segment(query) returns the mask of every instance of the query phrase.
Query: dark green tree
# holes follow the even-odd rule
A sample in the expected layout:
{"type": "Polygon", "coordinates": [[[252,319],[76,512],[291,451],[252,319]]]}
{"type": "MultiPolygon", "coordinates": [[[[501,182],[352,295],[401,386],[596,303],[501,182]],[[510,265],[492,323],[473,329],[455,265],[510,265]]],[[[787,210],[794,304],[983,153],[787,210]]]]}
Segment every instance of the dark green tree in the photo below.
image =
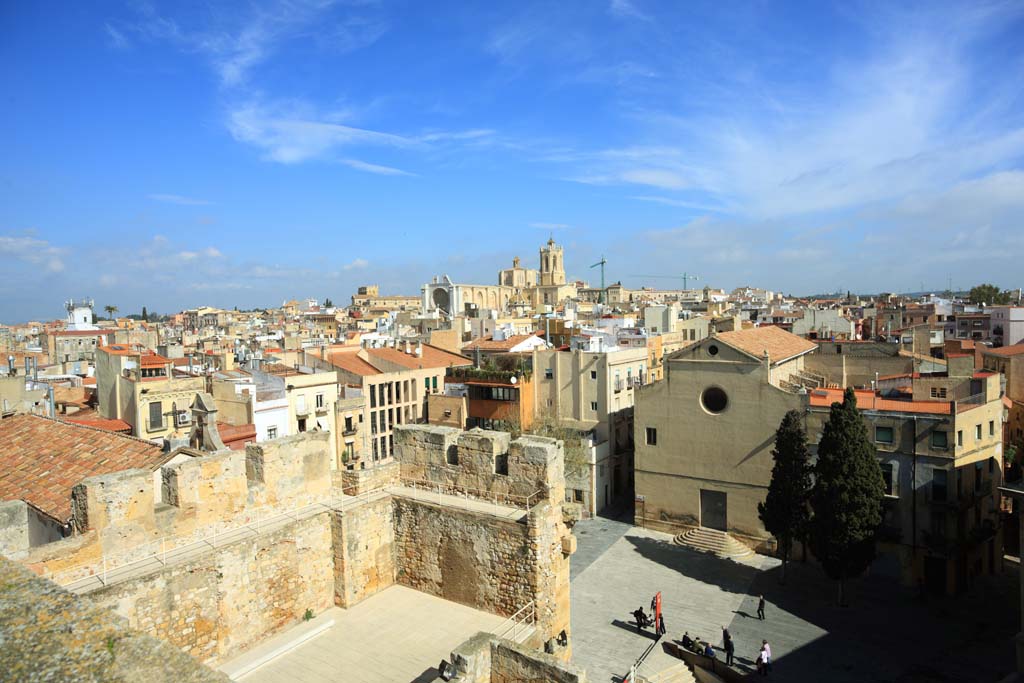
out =
{"type": "Polygon", "coordinates": [[[781,583],[785,583],[787,563],[790,557],[794,540],[803,540],[806,536],[809,513],[809,499],[811,491],[811,470],[805,432],[802,426],[800,413],[790,410],[783,418],[775,436],[775,447],[772,452],[774,463],[771,480],[765,502],[757,504],[759,516],[766,529],[778,540],[778,548],[782,561],[781,583]]]}
{"type": "Polygon", "coordinates": [[[141,316],[143,321],[148,321],[148,317],[147,308],[143,305],[141,316]]]}
{"type": "Polygon", "coordinates": [[[972,288],[969,293],[969,299],[972,303],[992,305],[1004,305],[1010,303],[1012,296],[1009,291],[1003,291],[997,286],[990,284],[981,284],[972,288]]]}
{"type": "Polygon", "coordinates": [[[330,298],[326,298],[324,302],[324,306],[325,308],[329,308],[333,307],[333,303],[330,298]]]}
{"type": "Polygon", "coordinates": [[[882,472],[864,422],[857,408],[853,388],[847,388],[842,403],[833,403],[819,443],[817,462],[814,469],[815,481],[810,500],[813,513],[809,527],[809,540],[811,549],[829,577],[838,581],[838,599],[840,605],[845,605],[845,580],[860,575],[870,565],[875,555],[876,532],[882,520],[882,505],[884,490],[882,472]]]}

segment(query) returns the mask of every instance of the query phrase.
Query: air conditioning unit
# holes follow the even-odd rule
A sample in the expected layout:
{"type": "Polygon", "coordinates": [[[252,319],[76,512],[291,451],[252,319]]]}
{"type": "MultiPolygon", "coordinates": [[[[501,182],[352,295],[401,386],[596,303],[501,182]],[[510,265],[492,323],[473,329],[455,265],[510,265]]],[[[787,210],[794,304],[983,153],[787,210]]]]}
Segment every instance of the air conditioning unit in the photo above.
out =
{"type": "Polygon", "coordinates": [[[191,424],[191,417],[188,411],[183,410],[177,412],[176,417],[176,426],[185,426],[191,424]]]}

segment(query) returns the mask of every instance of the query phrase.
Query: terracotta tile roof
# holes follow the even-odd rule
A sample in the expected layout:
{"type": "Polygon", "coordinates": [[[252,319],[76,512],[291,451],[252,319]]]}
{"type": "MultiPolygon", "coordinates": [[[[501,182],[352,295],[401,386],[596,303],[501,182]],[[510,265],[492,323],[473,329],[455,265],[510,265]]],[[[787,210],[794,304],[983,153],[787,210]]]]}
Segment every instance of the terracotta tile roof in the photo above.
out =
{"type": "Polygon", "coordinates": [[[132,430],[132,425],[120,419],[112,419],[96,417],[78,417],[77,414],[66,418],[66,422],[94,428],[101,430],[131,435],[132,430]]]}
{"type": "Polygon", "coordinates": [[[163,366],[172,362],[171,360],[167,358],[154,353],[144,354],[140,357],[140,362],[143,367],[163,366]]]}
{"type": "Polygon", "coordinates": [[[1019,343],[1012,346],[1007,346],[996,348],[991,348],[983,350],[983,355],[993,355],[1005,357],[1015,356],[1024,354],[1024,343],[1019,343]]]}
{"type": "Polygon", "coordinates": [[[254,442],[256,439],[256,429],[254,424],[236,425],[231,425],[227,423],[217,422],[218,432],[224,444],[233,450],[243,450],[247,442],[254,442]]]}
{"type": "MultiPolygon", "coordinates": [[[[911,401],[887,399],[870,390],[855,390],[858,409],[863,410],[902,412],[906,413],[951,414],[951,402],[941,401],[911,401]]],[[[809,402],[811,406],[822,407],[830,407],[833,402],[843,402],[843,390],[838,388],[831,389],[815,389],[809,393],[809,402]]]]}
{"type": "Polygon", "coordinates": [[[756,328],[717,333],[714,338],[736,349],[760,359],[768,352],[773,363],[788,359],[817,349],[817,344],[774,326],[765,326],[756,328]]]}
{"type": "Polygon", "coordinates": [[[62,523],[71,517],[71,492],[73,487],[85,478],[135,468],[155,470],[170,458],[160,447],[133,437],[34,415],[17,415],[0,421],[0,500],[21,499],[62,523]]]}
{"type": "Polygon", "coordinates": [[[402,350],[395,348],[371,348],[366,350],[370,358],[379,358],[405,367],[409,369],[432,368],[446,368],[450,366],[465,366],[472,365],[471,361],[464,357],[427,344],[422,344],[422,357],[412,354],[407,354],[402,350]]]}
{"type": "Polygon", "coordinates": [[[538,337],[542,333],[538,332],[533,334],[512,335],[503,340],[495,341],[492,336],[482,337],[472,341],[462,348],[465,351],[471,351],[478,348],[482,351],[508,351],[520,344],[534,337],[538,337]]]}
{"type": "Polygon", "coordinates": [[[365,376],[370,376],[382,373],[379,370],[362,358],[358,356],[359,347],[351,347],[347,349],[331,351],[327,354],[327,361],[336,367],[356,375],[365,376]]]}

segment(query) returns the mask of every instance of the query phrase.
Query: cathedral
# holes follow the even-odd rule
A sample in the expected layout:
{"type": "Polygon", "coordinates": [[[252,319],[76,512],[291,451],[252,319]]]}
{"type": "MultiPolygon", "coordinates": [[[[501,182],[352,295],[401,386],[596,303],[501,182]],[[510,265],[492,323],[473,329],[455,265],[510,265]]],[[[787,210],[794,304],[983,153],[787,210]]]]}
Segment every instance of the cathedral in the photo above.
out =
{"type": "Polygon", "coordinates": [[[539,251],[539,270],[523,267],[518,256],[513,259],[512,267],[499,272],[497,285],[456,284],[446,275],[433,278],[432,282],[422,286],[422,306],[425,313],[436,313],[444,317],[462,315],[469,306],[479,309],[493,309],[504,312],[513,310],[523,314],[534,312],[541,313],[560,304],[567,299],[575,298],[577,293],[576,283],[566,283],[563,248],[551,238],[539,251]]]}

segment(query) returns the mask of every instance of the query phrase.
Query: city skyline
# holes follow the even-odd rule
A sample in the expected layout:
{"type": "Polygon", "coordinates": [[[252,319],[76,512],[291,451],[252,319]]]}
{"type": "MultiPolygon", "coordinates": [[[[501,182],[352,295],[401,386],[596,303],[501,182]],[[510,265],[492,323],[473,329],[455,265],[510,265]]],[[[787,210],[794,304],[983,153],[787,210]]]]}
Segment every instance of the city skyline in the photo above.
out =
{"type": "Polygon", "coordinates": [[[5,6],[2,75],[10,99],[1,116],[5,154],[0,166],[0,252],[9,276],[0,287],[0,321],[58,317],[63,298],[87,295],[132,312],[144,306],[161,313],[202,305],[255,307],[306,294],[345,303],[358,285],[375,283],[388,293],[415,294],[434,274],[486,284],[517,255],[531,268],[550,233],[565,246],[567,275],[598,283],[592,263],[608,258],[607,282],[673,288],[671,280],[637,277],[692,272],[713,287],[759,286],[794,294],[962,289],[987,281],[1009,289],[1024,245],[1024,134],[1017,82],[1024,59],[1020,3],[918,5],[899,10],[883,7],[742,8],[619,1],[548,7],[539,3],[484,9],[380,3],[269,3],[229,12],[208,7],[114,3],[87,7],[5,6]]]}

